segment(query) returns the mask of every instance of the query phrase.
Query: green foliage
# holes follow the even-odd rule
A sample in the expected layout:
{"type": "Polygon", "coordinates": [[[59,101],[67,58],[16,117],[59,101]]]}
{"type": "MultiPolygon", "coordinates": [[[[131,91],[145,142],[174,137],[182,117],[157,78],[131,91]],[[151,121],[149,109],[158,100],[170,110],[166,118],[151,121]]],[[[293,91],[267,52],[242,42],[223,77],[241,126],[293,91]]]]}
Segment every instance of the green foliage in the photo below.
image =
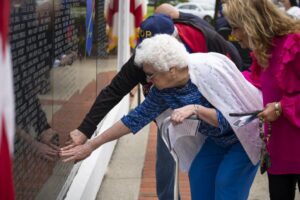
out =
{"type": "Polygon", "coordinates": [[[147,13],[146,17],[151,16],[154,12],[154,7],[152,6],[147,6],[147,13]]]}

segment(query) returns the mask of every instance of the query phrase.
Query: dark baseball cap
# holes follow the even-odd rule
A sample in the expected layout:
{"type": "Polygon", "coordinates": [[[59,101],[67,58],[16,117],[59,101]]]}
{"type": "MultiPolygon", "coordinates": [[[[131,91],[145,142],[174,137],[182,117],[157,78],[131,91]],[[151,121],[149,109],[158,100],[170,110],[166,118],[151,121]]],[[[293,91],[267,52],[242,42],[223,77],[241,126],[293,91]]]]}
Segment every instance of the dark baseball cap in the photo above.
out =
{"type": "Polygon", "coordinates": [[[139,33],[139,39],[138,43],[142,42],[143,39],[151,37],[155,35],[156,34],[167,34],[172,35],[175,29],[174,26],[174,24],[171,18],[168,16],[164,14],[154,14],[150,16],[141,23],[139,33]]]}

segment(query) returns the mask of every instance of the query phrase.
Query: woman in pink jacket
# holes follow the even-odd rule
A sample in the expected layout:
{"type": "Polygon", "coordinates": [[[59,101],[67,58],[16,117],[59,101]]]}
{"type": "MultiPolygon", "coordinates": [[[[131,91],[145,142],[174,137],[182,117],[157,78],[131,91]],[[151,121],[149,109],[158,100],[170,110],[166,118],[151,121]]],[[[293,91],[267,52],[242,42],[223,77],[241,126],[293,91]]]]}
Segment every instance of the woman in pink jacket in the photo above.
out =
{"type": "Polygon", "coordinates": [[[246,75],[246,78],[261,89],[263,95],[264,109],[259,115],[265,122],[265,135],[267,150],[270,156],[271,165],[268,170],[270,196],[271,200],[290,200],[294,199],[296,182],[300,183],[300,22],[290,18],[276,8],[270,0],[227,0],[224,5],[224,13],[233,29],[232,33],[237,39],[242,47],[253,49],[253,63],[251,69],[251,74],[246,75]]]}

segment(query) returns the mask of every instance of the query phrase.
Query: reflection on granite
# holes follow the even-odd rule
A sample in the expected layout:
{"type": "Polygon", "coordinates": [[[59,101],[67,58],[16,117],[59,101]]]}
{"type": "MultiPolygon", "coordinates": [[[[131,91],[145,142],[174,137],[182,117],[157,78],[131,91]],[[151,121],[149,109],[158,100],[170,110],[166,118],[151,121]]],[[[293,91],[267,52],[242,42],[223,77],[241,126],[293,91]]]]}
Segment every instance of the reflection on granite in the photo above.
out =
{"type": "MultiPolygon", "coordinates": [[[[95,99],[97,92],[110,82],[115,73],[117,56],[105,56],[105,59],[96,59],[97,48],[93,46],[95,50],[91,57],[85,57],[85,28],[86,2],[79,0],[11,0],[10,43],[12,52],[16,109],[16,130],[14,160],[14,181],[17,200],[32,199],[39,199],[48,200],[56,199],[59,195],[63,196],[71,181],[70,174],[74,165],[61,163],[58,156],[58,148],[64,145],[68,138],[69,132],[77,127],[88,111],[95,99]]],[[[96,40],[95,44],[100,42],[96,40]]]]}

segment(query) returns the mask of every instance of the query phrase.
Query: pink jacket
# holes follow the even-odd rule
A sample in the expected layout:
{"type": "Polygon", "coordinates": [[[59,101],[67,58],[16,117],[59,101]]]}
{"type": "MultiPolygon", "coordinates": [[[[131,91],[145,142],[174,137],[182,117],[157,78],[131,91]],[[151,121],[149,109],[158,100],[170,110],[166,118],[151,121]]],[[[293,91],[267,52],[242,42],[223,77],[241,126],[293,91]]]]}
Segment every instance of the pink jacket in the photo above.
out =
{"type": "Polygon", "coordinates": [[[272,165],[268,172],[272,174],[300,174],[300,33],[295,34],[290,34],[273,38],[273,47],[271,50],[271,57],[269,60],[269,66],[265,71],[257,64],[255,56],[253,60],[252,70],[252,74],[244,74],[247,79],[257,87],[262,90],[264,107],[268,103],[280,101],[283,112],[279,119],[272,123],[272,131],[270,140],[267,147],[270,153],[272,165]]]}

